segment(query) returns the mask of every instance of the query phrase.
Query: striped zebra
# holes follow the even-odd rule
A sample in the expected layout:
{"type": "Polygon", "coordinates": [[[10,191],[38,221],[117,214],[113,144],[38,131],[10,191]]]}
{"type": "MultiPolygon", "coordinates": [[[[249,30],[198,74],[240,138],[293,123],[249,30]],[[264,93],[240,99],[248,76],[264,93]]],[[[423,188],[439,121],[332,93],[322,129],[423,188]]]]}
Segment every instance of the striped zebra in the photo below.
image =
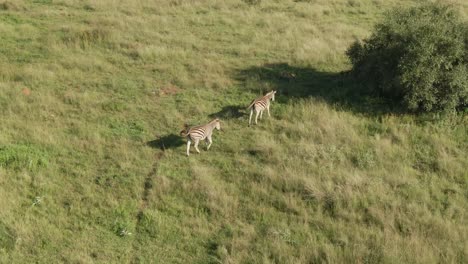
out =
{"type": "Polygon", "coordinates": [[[252,101],[250,105],[247,108],[247,110],[250,109],[249,126],[251,125],[251,121],[254,110],[256,113],[255,120],[255,124],[257,124],[257,120],[259,115],[260,115],[260,119],[262,119],[263,112],[266,108],[269,117],[271,116],[270,113],[269,106],[270,108],[270,100],[274,101],[275,97],[276,91],[270,91],[265,95],[252,101]]]}
{"type": "Polygon", "coordinates": [[[190,147],[193,140],[194,146],[197,152],[200,153],[198,146],[200,140],[205,140],[208,144],[207,149],[208,151],[212,143],[212,134],[214,129],[221,130],[220,121],[218,117],[207,124],[198,126],[195,126],[190,128],[186,125],[184,130],[180,131],[180,135],[187,138],[187,151],[186,153],[188,157],[190,153],[190,147]]]}

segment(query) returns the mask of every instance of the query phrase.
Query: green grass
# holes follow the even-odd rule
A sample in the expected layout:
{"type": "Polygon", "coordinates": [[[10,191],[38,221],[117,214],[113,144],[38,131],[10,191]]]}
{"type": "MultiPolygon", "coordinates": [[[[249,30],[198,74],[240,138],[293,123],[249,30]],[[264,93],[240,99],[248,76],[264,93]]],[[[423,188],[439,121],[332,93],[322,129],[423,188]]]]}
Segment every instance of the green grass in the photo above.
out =
{"type": "MultiPolygon", "coordinates": [[[[275,1],[208,0],[196,1],[153,1],[69,0],[25,1],[0,1],[0,209],[0,262],[15,263],[366,263],[467,263],[468,224],[466,212],[468,205],[468,121],[465,113],[443,117],[432,115],[416,116],[397,112],[379,99],[363,97],[354,92],[359,85],[342,73],[350,68],[344,52],[354,39],[366,37],[385,10],[396,6],[416,4],[420,1],[349,1],[345,0],[275,1]],[[185,157],[185,141],[177,135],[185,123],[202,124],[215,117],[221,118],[224,131],[215,131],[211,149],[185,157]],[[278,89],[277,101],[272,104],[272,116],[249,128],[245,108],[255,97],[270,89],[278,89]],[[32,90],[29,96],[22,93],[24,87],[32,90]]],[[[454,2],[466,18],[468,5],[460,0],[454,2]]]]}

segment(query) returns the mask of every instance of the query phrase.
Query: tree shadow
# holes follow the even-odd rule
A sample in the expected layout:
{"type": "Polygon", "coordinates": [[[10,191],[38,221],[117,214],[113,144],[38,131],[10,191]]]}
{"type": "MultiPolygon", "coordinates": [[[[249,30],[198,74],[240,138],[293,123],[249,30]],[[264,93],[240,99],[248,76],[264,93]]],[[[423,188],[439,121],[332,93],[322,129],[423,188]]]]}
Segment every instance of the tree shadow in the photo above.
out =
{"type": "Polygon", "coordinates": [[[281,103],[286,103],[292,100],[311,97],[322,99],[329,104],[337,107],[368,115],[378,115],[392,111],[395,111],[386,101],[369,93],[363,89],[364,86],[356,82],[349,72],[327,72],[319,71],[311,67],[302,67],[292,66],[286,63],[274,63],[251,67],[237,72],[235,78],[239,81],[243,83],[244,87],[252,92],[259,94],[264,94],[270,90],[277,90],[277,100],[281,103]]]}
{"type": "Polygon", "coordinates": [[[247,114],[245,112],[241,112],[241,110],[245,110],[246,108],[245,106],[235,105],[227,105],[229,106],[224,106],[221,110],[215,113],[209,115],[210,118],[219,118],[223,120],[239,118],[247,114]]]}
{"type": "Polygon", "coordinates": [[[167,149],[176,148],[181,146],[185,144],[182,137],[178,135],[174,134],[169,134],[158,138],[154,140],[146,142],[146,146],[147,145],[153,148],[157,148],[162,150],[164,151],[167,149]]]}

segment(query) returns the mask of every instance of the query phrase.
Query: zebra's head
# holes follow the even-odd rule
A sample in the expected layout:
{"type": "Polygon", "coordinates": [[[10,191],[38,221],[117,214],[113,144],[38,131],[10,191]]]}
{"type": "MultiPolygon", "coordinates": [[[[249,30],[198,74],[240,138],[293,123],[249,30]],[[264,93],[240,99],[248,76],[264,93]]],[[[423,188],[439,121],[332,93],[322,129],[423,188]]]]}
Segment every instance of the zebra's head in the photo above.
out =
{"type": "Polygon", "coordinates": [[[215,127],[217,130],[221,130],[220,122],[219,118],[217,118],[213,121],[217,122],[215,123],[215,127]]]}
{"type": "Polygon", "coordinates": [[[274,101],[275,101],[275,97],[276,91],[274,90],[268,93],[271,97],[271,100],[274,101]]]}

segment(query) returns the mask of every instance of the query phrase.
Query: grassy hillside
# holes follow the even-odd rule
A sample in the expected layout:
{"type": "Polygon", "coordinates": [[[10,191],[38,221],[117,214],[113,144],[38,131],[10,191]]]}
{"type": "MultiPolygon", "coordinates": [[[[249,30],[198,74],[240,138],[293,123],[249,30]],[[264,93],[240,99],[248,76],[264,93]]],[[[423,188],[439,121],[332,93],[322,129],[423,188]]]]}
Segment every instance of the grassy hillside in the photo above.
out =
{"type": "MultiPolygon", "coordinates": [[[[113,0],[0,0],[0,263],[364,263],[466,263],[468,259],[468,158],[468,116],[461,114],[444,119],[431,115],[417,117],[392,111],[377,99],[361,97],[352,92],[359,85],[340,72],[350,69],[344,51],[353,40],[367,36],[384,11],[396,6],[414,5],[422,1],[344,0],[224,0],[119,1],[113,0]],[[215,131],[211,150],[185,157],[185,141],[177,135],[184,123],[201,124],[215,117],[221,118],[224,131],[215,131]],[[261,120],[258,126],[247,128],[248,116],[244,109],[255,97],[270,89],[278,89],[277,99],[272,106],[272,118],[261,120]]],[[[468,10],[466,0],[452,1],[466,17],[468,10]]]]}

